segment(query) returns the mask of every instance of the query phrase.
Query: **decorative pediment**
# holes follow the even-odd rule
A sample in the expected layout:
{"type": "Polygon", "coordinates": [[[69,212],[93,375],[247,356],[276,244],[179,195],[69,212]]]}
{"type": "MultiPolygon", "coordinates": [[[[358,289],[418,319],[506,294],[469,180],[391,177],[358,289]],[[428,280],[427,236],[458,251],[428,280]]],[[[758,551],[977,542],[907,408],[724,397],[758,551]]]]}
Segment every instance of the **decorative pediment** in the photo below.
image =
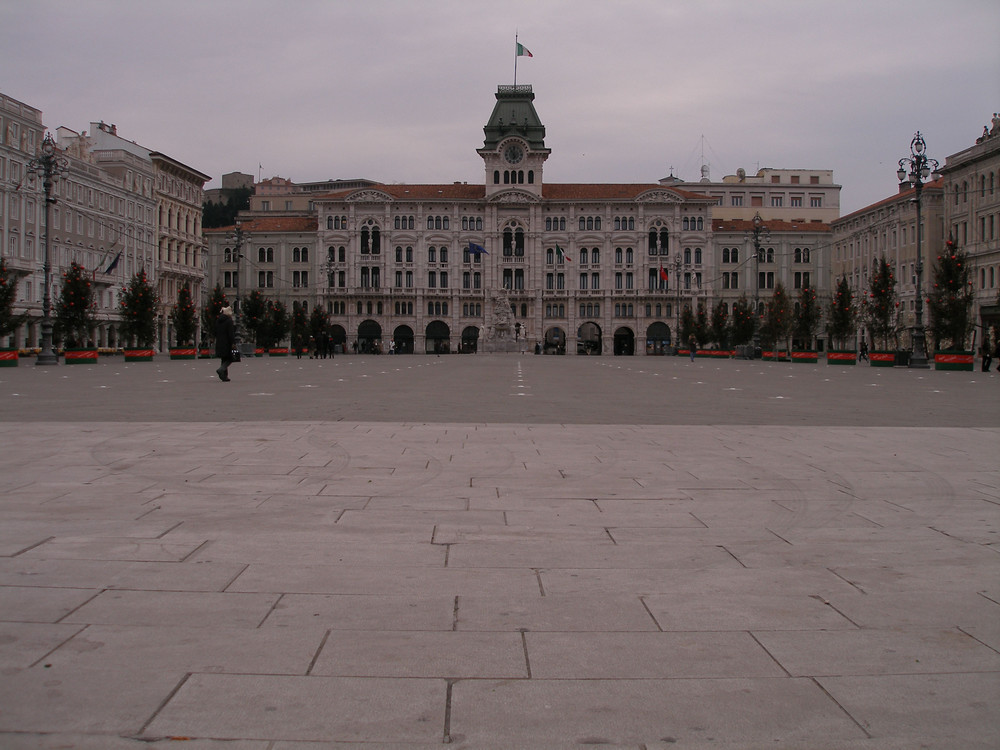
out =
{"type": "Polygon", "coordinates": [[[540,200],[538,196],[523,190],[506,190],[495,194],[490,198],[490,202],[497,203],[538,203],[540,200]]]}
{"type": "Polygon", "coordinates": [[[684,200],[674,192],[663,190],[650,190],[637,196],[635,200],[640,203],[680,203],[684,200]]]}
{"type": "Polygon", "coordinates": [[[392,196],[380,190],[368,189],[360,190],[346,197],[345,202],[360,203],[388,203],[394,200],[392,196]]]}

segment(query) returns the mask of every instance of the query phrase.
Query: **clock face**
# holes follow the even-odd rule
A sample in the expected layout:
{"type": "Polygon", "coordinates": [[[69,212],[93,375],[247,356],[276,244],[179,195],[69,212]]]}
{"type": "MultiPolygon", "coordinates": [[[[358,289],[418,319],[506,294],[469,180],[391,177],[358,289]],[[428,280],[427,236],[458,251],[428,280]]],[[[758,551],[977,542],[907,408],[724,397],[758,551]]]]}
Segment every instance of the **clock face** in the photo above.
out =
{"type": "Polygon", "coordinates": [[[524,152],[520,146],[516,144],[509,144],[504,151],[504,157],[506,161],[512,164],[516,164],[522,160],[524,156],[524,152]]]}

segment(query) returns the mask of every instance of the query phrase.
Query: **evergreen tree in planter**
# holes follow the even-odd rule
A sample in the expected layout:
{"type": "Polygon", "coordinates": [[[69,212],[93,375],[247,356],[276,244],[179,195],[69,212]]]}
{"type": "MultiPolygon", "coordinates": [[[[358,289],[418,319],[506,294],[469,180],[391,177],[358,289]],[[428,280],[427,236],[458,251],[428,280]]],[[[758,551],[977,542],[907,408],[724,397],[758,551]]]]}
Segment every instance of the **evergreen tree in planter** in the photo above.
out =
{"type": "Polygon", "coordinates": [[[730,341],[730,332],[729,317],[725,302],[721,300],[713,307],[711,319],[711,334],[712,338],[718,345],[721,350],[728,350],[730,341]]]}
{"type": "Polygon", "coordinates": [[[856,353],[847,349],[851,339],[856,333],[857,310],[849,283],[844,275],[838,282],[828,308],[827,321],[827,331],[830,341],[830,351],[827,358],[829,364],[856,364],[856,353]]]}
{"type": "Polygon", "coordinates": [[[756,322],[756,318],[750,301],[743,295],[733,303],[731,333],[733,343],[737,346],[748,345],[752,340],[756,322]]]}
{"type": "Polygon", "coordinates": [[[247,333],[248,338],[253,341],[257,348],[265,348],[269,345],[265,339],[266,333],[264,326],[266,320],[267,306],[267,300],[256,288],[243,300],[240,312],[240,324],[247,333]]]}
{"type": "Polygon", "coordinates": [[[966,344],[973,327],[972,310],[974,293],[970,271],[965,254],[950,237],[942,254],[938,256],[932,272],[932,287],[927,301],[930,318],[930,328],[935,340],[935,348],[944,352],[959,353],[960,357],[935,355],[936,367],[943,369],[942,365],[956,365],[947,369],[972,369],[972,353],[966,351],[966,344]]]}
{"type": "MultiPolygon", "coordinates": [[[[898,310],[896,283],[892,268],[884,256],[874,262],[868,292],[864,301],[864,318],[876,344],[882,352],[890,352],[890,339],[895,339],[898,310]]],[[[872,364],[878,363],[879,359],[872,357],[872,364]]]]}
{"type": "MultiPolygon", "coordinates": [[[[288,334],[291,326],[291,319],[285,306],[280,300],[267,300],[265,319],[259,335],[263,335],[264,345],[268,349],[280,350],[280,344],[288,334]]],[[[287,348],[283,351],[275,351],[276,354],[287,354],[287,348]]]]}
{"type": "Polygon", "coordinates": [[[227,300],[220,284],[217,283],[212,292],[201,314],[202,326],[201,347],[204,351],[201,356],[211,357],[212,353],[209,343],[214,340],[216,324],[222,308],[227,305],[227,300]]]}
{"type": "Polygon", "coordinates": [[[694,320],[694,334],[698,342],[703,345],[710,340],[708,314],[703,302],[698,302],[694,320]]]}
{"type": "Polygon", "coordinates": [[[302,302],[295,301],[293,304],[291,320],[291,333],[292,343],[297,354],[303,350],[308,348],[309,324],[309,320],[302,302]]]}
{"type": "Polygon", "coordinates": [[[695,333],[696,327],[694,315],[690,305],[685,305],[681,313],[680,332],[680,337],[677,344],[678,348],[690,346],[690,339],[695,333]]]}
{"type": "MultiPolygon", "coordinates": [[[[821,313],[817,300],[815,289],[806,285],[801,289],[795,312],[792,335],[799,340],[803,350],[807,352],[812,352],[812,343],[814,335],[820,321],[821,313]]],[[[804,361],[815,361],[817,357],[799,357],[804,361]]]]}
{"type": "Polygon", "coordinates": [[[311,311],[309,321],[309,327],[310,333],[316,341],[319,341],[321,335],[325,334],[329,321],[329,315],[322,306],[316,304],[311,311]]]}
{"type": "Polygon", "coordinates": [[[761,340],[775,351],[775,359],[779,349],[784,351],[787,347],[787,339],[790,332],[793,320],[790,300],[782,284],[778,282],[775,287],[772,297],[766,304],[764,316],[761,328],[761,340]]]}
{"type": "Polygon", "coordinates": [[[149,282],[144,270],[140,270],[124,285],[119,301],[119,308],[122,320],[119,326],[119,333],[126,346],[126,361],[151,360],[153,355],[151,348],[156,338],[156,308],[158,303],[156,291],[149,282]]]}
{"type": "Polygon", "coordinates": [[[22,314],[17,316],[14,312],[14,305],[16,301],[18,284],[16,276],[8,268],[4,259],[0,257],[0,348],[2,348],[2,338],[14,334],[23,323],[27,316],[22,314]]]}
{"type": "MultiPolygon", "coordinates": [[[[55,332],[66,348],[81,348],[94,345],[89,340],[92,330],[96,324],[93,294],[85,269],[74,261],[64,274],[60,294],[55,305],[55,332]]],[[[96,350],[92,359],[96,360],[96,350]]]]}
{"type": "Polygon", "coordinates": [[[186,283],[178,291],[177,300],[170,313],[170,320],[173,328],[177,352],[171,351],[170,358],[193,358],[195,354],[192,348],[197,327],[197,312],[191,296],[190,285],[186,283]]]}

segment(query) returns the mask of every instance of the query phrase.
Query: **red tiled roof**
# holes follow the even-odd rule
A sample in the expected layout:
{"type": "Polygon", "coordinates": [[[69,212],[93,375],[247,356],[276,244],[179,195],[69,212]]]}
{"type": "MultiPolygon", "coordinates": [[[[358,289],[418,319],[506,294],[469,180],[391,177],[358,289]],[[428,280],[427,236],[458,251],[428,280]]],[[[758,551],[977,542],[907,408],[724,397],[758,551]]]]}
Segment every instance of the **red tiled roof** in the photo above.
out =
{"type": "MultiPolygon", "coordinates": [[[[277,216],[273,217],[263,217],[244,220],[241,224],[241,229],[246,232],[315,232],[318,227],[317,218],[309,216],[277,216]]],[[[236,230],[234,226],[205,229],[205,233],[228,233],[236,230]]]]}
{"type": "MultiPolygon", "coordinates": [[[[840,223],[866,213],[883,206],[902,201],[910,201],[913,197],[913,188],[908,188],[897,193],[844,216],[838,218],[834,223],[840,223]]],[[[924,184],[924,190],[943,189],[944,179],[940,179],[924,184]]]]}
{"type": "MultiPolygon", "coordinates": [[[[715,203],[717,199],[705,195],[658,184],[573,184],[545,183],[542,189],[542,199],[551,201],[610,200],[632,201],[645,192],[662,191],[675,194],[680,198],[694,201],[715,203]]],[[[480,184],[455,184],[380,184],[369,187],[336,192],[318,196],[316,200],[341,201],[356,193],[366,191],[383,192],[398,201],[412,200],[417,201],[485,200],[486,188],[480,184]]],[[[513,190],[526,186],[510,185],[504,187],[513,190]]]]}
{"type": "MultiPolygon", "coordinates": [[[[777,220],[766,220],[763,225],[771,232],[830,232],[830,225],[822,222],[792,222],[777,220]]],[[[713,219],[713,232],[747,232],[753,230],[753,224],[752,220],[734,219],[713,219]]]]}

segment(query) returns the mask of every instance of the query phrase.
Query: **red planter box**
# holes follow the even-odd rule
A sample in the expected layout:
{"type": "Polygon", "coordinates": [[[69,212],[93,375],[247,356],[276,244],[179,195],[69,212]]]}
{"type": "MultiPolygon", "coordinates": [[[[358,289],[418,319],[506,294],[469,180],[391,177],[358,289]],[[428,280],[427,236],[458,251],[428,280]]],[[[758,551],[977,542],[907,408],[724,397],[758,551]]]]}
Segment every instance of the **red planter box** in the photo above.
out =
{"type": "Polygon", "coordinates": [[[827,351],[827,361],[828,365],[856,365],[857,361],[857,354],[855,351],[833,350],[827,351]]]}

